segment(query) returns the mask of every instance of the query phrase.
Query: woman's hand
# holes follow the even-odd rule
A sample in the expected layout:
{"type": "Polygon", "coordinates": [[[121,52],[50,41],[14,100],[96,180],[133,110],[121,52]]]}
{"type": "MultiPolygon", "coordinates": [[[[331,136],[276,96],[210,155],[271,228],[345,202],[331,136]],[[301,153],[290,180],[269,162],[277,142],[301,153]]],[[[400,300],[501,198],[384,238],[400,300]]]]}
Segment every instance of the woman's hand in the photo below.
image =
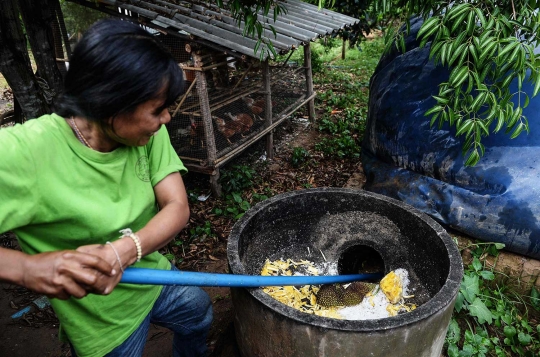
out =
{"type": "Polygon", "coordinates": [[[113,267],[118,272],[115,276],[109,277],[102,277],[106,286],[107,291],[111,291],[119,282],[121,278],[123,269],[134,260],[131,258],[136,255],[135,247],[131,239],[127,239],[123,238],[112,243],[103,245],[99,244],[95,244],[80,246],[76,251],[102,258],[104,260],[113,267]]]}
{"type": "Polygon", "coordinates": [[[22,270],[20,280],[20,284],[31,290],[44,294],[49,297],[63,299],[67,299],[72,296],[80,299],[90,293],[103,294],[108,294],[113,290],[108,283],[111,279],[115,279],[120,275],[117,270],[105,260],[97,256],[74,251],[59,251],[57,252],[50,252],[33,255],[24,255],[22,270]]]}

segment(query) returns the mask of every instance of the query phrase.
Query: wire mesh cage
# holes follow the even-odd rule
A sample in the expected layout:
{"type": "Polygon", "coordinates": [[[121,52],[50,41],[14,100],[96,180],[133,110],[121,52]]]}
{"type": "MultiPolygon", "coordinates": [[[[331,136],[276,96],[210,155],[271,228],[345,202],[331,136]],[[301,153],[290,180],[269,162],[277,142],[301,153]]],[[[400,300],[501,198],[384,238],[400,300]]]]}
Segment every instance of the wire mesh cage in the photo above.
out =
{"type": "Polygon", "coordinates": [[[231,56],[194,43],[178,40],[176,45],[170,42],[175,38],[169,38],[169,47],[177,50],[175,57],[183,69],[186,82],[186,92],[180,96],[172,109],[172,121],[167,125],[173,146],[186,165],[195,171],[208,172],[232,155],[236,155],[264,136],[266,132],[305,102],[307,95],[304,67],[277,64],[269,65],[266,76],[263,63],[257,60],[231,56]]]}

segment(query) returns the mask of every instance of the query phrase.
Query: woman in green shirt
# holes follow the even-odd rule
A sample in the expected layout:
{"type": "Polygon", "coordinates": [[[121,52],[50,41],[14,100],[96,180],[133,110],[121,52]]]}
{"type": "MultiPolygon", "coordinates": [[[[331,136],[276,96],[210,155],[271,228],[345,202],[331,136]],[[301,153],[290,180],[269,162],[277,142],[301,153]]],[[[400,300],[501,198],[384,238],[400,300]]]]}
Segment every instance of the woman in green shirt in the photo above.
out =
{"type": "Polygon", "coordinates": [[[71,343],[74,355],[83,356],[141,356],[149,324],[154,322],[174,330],[174,356],[202,356],[206,354],[206,338],[212,319],[211,304],[207,294],[198,287],[171,287],[119,284],[124,269],[128,266],[171,270],[170,262],[156,251],[167,244],[187,223],[189,216],[188,200],[181,174],[188,172],[171,145],[165,125],[172,119],[167,109],[184,89],[182,72],[169,53],[144,29],[127,21],[103,20],[89,29],[74,50],[65,80],[65,89],[56,112],[11,128],[0,130],[0,151],[4,154],[0,166],[0,231],[14,231],[24,252],[0,249],[0,279],[10,281],[47,295],[61,323],[61,335],[71,343]]]}

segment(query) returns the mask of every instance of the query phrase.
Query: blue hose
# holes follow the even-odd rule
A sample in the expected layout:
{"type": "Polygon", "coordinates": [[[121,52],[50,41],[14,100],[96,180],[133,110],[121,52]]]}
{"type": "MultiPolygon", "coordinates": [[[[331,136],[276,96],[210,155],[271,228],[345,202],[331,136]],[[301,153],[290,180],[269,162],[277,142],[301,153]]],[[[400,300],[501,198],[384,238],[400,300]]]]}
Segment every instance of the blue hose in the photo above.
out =
{"type": "Polygon", "coordinates": [[[236,287],[288,286],[299,285],[328,284],[381,279],[383,275],[379,273],[371,274],[340,275],[332,276],[264,276],[209,273],[178,271],[136,268],[127,268],[123,274],[120,282],[123,283],[153,285],[174,285],[191,286],[236,287]]]}

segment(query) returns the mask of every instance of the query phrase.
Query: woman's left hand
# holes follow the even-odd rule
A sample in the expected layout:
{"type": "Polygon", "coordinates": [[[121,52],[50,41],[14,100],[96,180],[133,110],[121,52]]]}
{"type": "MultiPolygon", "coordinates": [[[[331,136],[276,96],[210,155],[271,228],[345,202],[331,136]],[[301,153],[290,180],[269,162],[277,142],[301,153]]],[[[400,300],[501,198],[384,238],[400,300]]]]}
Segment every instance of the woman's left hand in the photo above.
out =
{"type": "Polygon", "coordinates": [[[131,256],[134,254],[129,250],[133,250],[134,244],[131,242],[132,247],[128,247],[130,242],[124,239],[120,239],[110,244],[100,245],[102,244],[94,244],[82,246],[76,249],[80,252],[97,256],[103,259],[116,269],[118,273],[112,277],[104,276],[100,278],[108,281],[102,282],[107,284],[107,290],[110,291],[118,284],[121,278],[123,270],[130,264],[133,262],[131,256]]]}

